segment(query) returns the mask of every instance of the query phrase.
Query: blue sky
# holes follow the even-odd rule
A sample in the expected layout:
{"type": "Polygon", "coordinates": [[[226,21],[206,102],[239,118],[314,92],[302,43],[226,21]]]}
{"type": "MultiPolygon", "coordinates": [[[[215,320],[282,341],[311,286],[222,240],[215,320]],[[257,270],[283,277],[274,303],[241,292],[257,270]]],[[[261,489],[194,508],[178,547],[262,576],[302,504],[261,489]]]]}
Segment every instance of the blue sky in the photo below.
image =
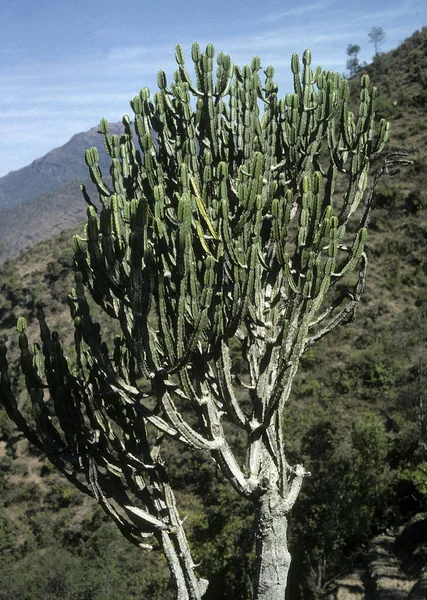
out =
{"type": "Polygon", "coordinates": [[[302,0],[291,2],[284,0],[213,0],[209,2],[202,0],[123,0],[2,0],[0,29],[0,176],[27,165],[50,150],[68,141],[72,135],[97,125],[101,117],[118,122],[125,113],[132,114],[128,103],[144,85],[155,91],[157,71],[162,67],[170,77],[175,67],[173,46],[180,42],[188,53],[194,39],[203,46],[210,41],[217,50],[229,53],[236,64],[243,65],[259,54],[263,66],[274,65],[281,96],[291,90],[290,59],[292,52],[302,53],[307,46],[312,50],[314,64],[344,73],[347,58],[346,49],[349,43],[361,45],[360,60],[370,62],[373,54],[368,34],[372,27],[381,27],[388,36],[382,46],[383,52],[396,47],[416,30],[427,24],[427,3],[423,0],[302,0]]]}

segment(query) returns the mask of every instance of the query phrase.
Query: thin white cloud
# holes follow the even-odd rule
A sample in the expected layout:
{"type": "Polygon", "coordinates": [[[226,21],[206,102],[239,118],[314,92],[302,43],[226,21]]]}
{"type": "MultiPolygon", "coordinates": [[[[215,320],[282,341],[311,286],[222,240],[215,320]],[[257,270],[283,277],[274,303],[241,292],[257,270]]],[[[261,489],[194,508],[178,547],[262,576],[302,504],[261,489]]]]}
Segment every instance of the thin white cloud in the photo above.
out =
{"type": "Polygon", "coordinates": [[[130,60],[147,60],[151,61],[154,57],[165,56],[170,55],[173,50],[169,45],[159,46],[137,46],[126,46],[114,47],[108,52],[107,59],[108,61],[122,64],[126,63],[130,60]]]}
{"type": "Polygon", "coordinates": [[[312,13],[322,11],[329,9],[336,4],[336,0],[321,0],[308,4],[302,4],[287,10],[274,13],[267,15],[262,20],[267,23],[276,21],[281,20],[287,17],[307,16],[312,13]]]}

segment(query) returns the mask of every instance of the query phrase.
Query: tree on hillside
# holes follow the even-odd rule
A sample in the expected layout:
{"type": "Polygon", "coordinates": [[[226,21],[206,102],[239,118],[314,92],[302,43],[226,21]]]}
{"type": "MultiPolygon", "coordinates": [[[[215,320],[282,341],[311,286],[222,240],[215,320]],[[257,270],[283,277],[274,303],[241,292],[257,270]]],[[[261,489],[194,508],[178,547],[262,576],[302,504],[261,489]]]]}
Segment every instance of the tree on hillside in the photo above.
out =
{"type": "Polygon", "coordinates": [[[376,58],[380,52],[380,48],[386,37],[386,33],[384,31],[381,27],[372,27],[372,28],[368,35],[371,43],[374,45],[375,53],[376,58]]]}
{"type": "Polygon", "coordinates": [[[271,65],[262,72],[259,57],[241,69],[233,64],[227,54],[219,53],[214,71],[214,48],[210,43],[203,53],[196,42],[191,51],[196,81],[191,80],[180,45],[176,49],[177,70],[169,86],[163,71],[158,74],[158,91],[152,96],[146,87],[132,101],[137,145],[128,115],[123,118],[124,134],[111,136],[104,118],[99,126],[111,161],[111,181],[101,173],[95,147],[86,152],[86,161],[99,198],[91,200],[83,187],[89,215],[83,235],[74,237],[75,286],[68,298],[75,329],[75,362],[66,359],[57,333],[49,330],[41,304],[37,309],[41,342],[29,345],[24,318],[18,320],[21,365],[33,412],[27,417],[17,402],[10,380],[5,345],[0,348],[1,400],[10,417],[24,433],[80,491],[95,498],[129,541],[149,550],[152,537],[161,545],[176,585],[177,599],[201,599],[209,582],[199,575],[168,475],[166,439],[204,452],[207,460],[213,460],[234,489],[254,507],[256,553],[253,598],[260,600],[284,600],[290,558],[287,539],[287,518],[307,474],[302,464],[290,465],[286,459],[282,426],[287,402],[302,353],[341,324],[351,320],[364,288],[367,262],[364,251],[375,186],[380,175],[401,158],[389,155],[368,187],[370,161],[384,148],[390,125],[383,119],[376,127],[374,105],[376,94],[366,74],[362,77],[358,114],[350,112],[348,83],[336,73],[311,68],[311,51],[305,50],[301,64],[295,53],[291,60],[295,91],[280,100],[271,65]],[[91,312],[87,294],[120,326],[121,333],[109,347],[91,312]],[[236,353],[247,362],[248,377],[238,376],[233,368],[236,353]],[[245,440],[245,455],[242,459],[234,448],[236,438],[245,440]]]}
{"type": "Polygon", "coordinates": [[[350,77],[354,76],[361,67],[359,63],[358,54],[361,49],[359,45],[353,44],[349,44],[347,48],[346,52],[349,57],[346,63],[346,67],[349,72],[350,77]]]}

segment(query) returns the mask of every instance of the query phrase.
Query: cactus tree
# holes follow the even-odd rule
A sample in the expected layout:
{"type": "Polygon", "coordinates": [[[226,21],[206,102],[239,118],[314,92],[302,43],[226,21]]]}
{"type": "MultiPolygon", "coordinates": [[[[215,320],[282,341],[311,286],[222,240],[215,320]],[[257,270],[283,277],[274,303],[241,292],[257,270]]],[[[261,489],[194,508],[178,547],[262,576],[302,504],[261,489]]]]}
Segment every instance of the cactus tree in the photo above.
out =
{"type": "Polygon", "coordinates": [[[389,156],[368,187],[370,161],[385,146],[389,124],[382,120],[375,126],[375,89],[363,75],[357,112],[350,111],[348,83],[336,73],[312,68],[310,50],[291,59],[295,90],[280,100],[271,65],[263,71],[258,57],[242,69],[234,65],[227,54],[219,53],[214,67],[214,48],[210,43],[203,53],[195,42],[191,52],[195,76],[190,76],[181,46],[176,46],[177,69],[169,85],[162,70],[158,75],[158,91],[152,96],[146,87],[130,103],[136,117],[123,116],[124,134],[111,136],[105,119],[99,126],[111,161],[110,178],[101,174],[95,147],[86,152],[86,161],[99,194],[95,201],[82,189],[89,208],[84,235],[74,237],[76,284],[68,298],[75,329],[76,364],[66,360],[57,334],[49,330],[41,306],[37,307],[42,343],[29,346],[23,318],[18,323],[22,367],[33,408],[33,422],[27,422],[17,404],[9,381],[5,347],[1,352],[1,399],[10,417],[74,485],[97,500],[131,542],[147,548],[153,535],[161,545],[171,570],[180,600],[202,598],[209,582],[198,576],[163,461],[161,443],[167,436],[211,456],[235,490],[254,505],[256,552],[254,599],[283,600],[290,560],[286,538],[287,518],[307,474],[302,465],[290,466],[285,457],[282,419],[302,353],[341,324],[351,320],[364,287],[367,260],[364,251],[375,182],[392,160],[389,156]],[[86,293],[120,326],[121,333],[109,348],[89,310],[86,293]],[[227,435],[238,428],[247,443],[244,465],[235,456],[227,435]],[[238,345],[247,363],[247,379],[233,375],[233,350],[238,345]]]}

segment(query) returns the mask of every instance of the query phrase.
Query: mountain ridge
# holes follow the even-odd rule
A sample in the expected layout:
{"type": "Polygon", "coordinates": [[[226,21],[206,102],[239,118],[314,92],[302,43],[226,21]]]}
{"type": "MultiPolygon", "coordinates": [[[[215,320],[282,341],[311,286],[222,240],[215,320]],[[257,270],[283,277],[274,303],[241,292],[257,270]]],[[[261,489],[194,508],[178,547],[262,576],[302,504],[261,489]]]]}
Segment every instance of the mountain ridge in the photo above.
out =
{"type": "MultiPolygon", "coordinates": [[[[109,157],[104,148],[103,138],[98,131],[98,127],[94,127],[87,131],[75,134],[66,144],[52,150],[29,165],[0,178],[0,266],[5,260],[17,256],[20,251],[65,229],[73,227],[85,219],[86,207],[79,185],[84,184],[88,192],[93,198],[97,197],[96,187],[88,178],[88,168],[85,162],[85,150],[95,146],[99,152],[101,172],[108,173],[110,164],[109,157]]],[[[110,133],[120,135],[123,130],[122,123],[111,123],[110,133]]]]}
{"type": "MultiPolygon", "coordinates": [[[[93,146],[97,147],[100,152],[100,167],[108,171],[109,165],[109,158],[103,150],[104,146],[102,137],[98,132],[98,125],[86,131],[74,134],[69,141],[59,147],[53,149],[23,168],[12,171],[0,178],[0,212],[40,196],[45,193],[49,193],[60,187],[66,182],[73,179],[88,179],[88,170],[84,157],[85,150],[93,146]]],[[[111,133],[120,134],[123,129],[122,123],[111,123],[110,127],[111,133]]]]}

